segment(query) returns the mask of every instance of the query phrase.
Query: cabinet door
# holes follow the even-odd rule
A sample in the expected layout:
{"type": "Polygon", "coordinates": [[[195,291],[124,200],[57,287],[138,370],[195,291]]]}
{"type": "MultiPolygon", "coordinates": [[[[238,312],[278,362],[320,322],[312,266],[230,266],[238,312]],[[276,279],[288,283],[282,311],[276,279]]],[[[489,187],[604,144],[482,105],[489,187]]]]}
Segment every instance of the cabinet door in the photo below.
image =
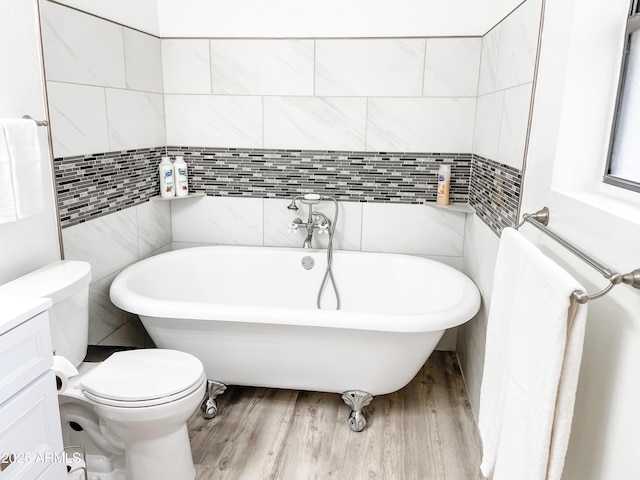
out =
{"type": "Polygon", "coordinates": [[[25,388],[0,407],[0,469],[0,480],[28,480],[35,479],[50,468],[53,478],[65,478],[60,474],[67,470],[60,431],[60,423],[59,410],[55,385],[55,375],[51,369],[46,374],[25,388]]]}
{"type": "Polygon", "coordinates": [[[45,372],[52,366],[52,350],[47,313],[43,312],[0,336],[0,406],[4,403],[7,399],[45,372]]]}

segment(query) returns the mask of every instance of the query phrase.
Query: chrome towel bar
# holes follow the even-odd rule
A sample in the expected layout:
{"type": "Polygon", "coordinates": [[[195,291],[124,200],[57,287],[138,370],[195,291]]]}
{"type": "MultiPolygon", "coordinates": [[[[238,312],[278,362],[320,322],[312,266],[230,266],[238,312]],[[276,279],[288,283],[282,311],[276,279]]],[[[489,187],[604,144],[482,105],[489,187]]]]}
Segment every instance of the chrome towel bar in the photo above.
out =
{"type": "Polygon", "coordinates": [[[36,124],[38,126],[42,126],[46,127],[49,125],[47,120],[38,120],[34,119],[29,115],[23,115],[22,118],[24,119],[28,119],[33,120],[36,124]]]}
{"type": "Polygon", "coordinates": [[[637,289],[640,289],[640,268],[634,270],[626,274],[621,274],[616,272],[594,259],[589,255],[547,227],[549,220],[549,211],[547,206],[532,214],[524,214],[521,222],[515,227],[517,231],[523,224],[528,223],[544,233],[596,270],[610,282],[608,286],[593,295],[589,295],[585,292],[577,289],[572,295],[576,302],[582,304],[586,303],[590,300],[600,298],[606,294],[616,285],[623,283],[627,284],[637,289]]]}

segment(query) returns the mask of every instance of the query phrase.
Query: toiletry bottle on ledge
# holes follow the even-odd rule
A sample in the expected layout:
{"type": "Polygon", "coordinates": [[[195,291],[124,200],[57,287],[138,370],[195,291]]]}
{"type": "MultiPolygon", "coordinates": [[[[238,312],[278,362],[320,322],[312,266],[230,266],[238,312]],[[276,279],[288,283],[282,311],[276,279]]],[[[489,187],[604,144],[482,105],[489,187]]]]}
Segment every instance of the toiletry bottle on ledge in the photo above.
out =
{"type": "Polygon", "coordinates": [[[176,190],[176,196],[184,196],[188,195],[188,186],[187,165],[184,160],[183,156],[177,156],[173,164],[176,190]]]}
{"type": "Polygon", "coordinates": [[[449,165],[441,165],[438,172],[438,181],[437,194],[436,205],[449,205],[450,180],[451,172],[449,165]]]}
{"type": "Polygon", "coordinates": [[[169,198],[175,195],[174,169],[172,164],[167,156],[164,156],[159,166],[160,184],[160,193],[163,198],[169,198]]]}

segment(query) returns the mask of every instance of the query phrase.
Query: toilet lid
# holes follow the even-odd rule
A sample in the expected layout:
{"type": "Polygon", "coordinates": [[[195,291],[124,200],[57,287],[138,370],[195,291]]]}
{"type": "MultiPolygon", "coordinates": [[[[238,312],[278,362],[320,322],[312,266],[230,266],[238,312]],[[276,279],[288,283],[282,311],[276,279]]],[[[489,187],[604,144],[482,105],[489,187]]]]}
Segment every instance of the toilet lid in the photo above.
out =
{"type": "Polygon", "coordinates": [[[118,406],[147,406],[164,403],[186,396],[199,387],[205,378],[203,364],[195,357],[185,352],[163,349],[141,349],[116,352],[87,374],[81,381],[82,389],[86,396],[98,402],[118,406]]]}

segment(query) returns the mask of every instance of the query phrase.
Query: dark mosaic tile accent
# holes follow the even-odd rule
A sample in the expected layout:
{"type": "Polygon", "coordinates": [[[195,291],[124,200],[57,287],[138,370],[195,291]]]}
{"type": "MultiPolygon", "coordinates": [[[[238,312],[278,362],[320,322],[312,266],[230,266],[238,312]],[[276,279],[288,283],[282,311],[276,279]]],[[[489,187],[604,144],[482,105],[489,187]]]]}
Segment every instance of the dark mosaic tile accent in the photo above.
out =
{"type": "Polygon", "coordinates": [[[518,170],[472,154],[325,151],[260,149],[175,147],[171,146],[59,158],[55,159],[54,163],[61,223],[64,228],[143,203],[159,194],[157,167],[162,155],[183,155],[189,166],[190,190],[210,195],[267,198],[289,198],[300,193],[315,192],[345,201],[417,204],[436,200],[437,170],[442,163],[452,165],[451,201],[456,202],[470,202],[480,217],[498,236],[503,227],[515,225],[520,192],[521,174],[518,170]]]}
{"type": "Polygon", "coordinates": [[[468,202],[472,154],[411,153],[258,149],[222,148],[200,148],[168,146],[167,151],[170,156],[183,155],[189,167],[190,190],[213,196],[234,196],[268,198],[289,198],[298,194],[312,192],[332,196],[343,201],[398,203],[418,204],[424,201],[436,201],[437,173],[440,164],[449,164],[452,168],[452,175],[450,199],[454,202],[468,202]]]}
{"type": "Polygon", "coordinates": [[[499,236],[503,228],[516,225],[517,213],[521,188],[521,173],[518,169],[475,155],[472,160],[472,172],[469,196],[469,203],[474,207],[479,218],[499,236]]]}
{"type": "Polygon", "coordinates": [[[159,194],[157,167],[161,157],[165,151],[165,147],[142,149],[59,158],[54,159],[54,168],[61,224],[63,228],[67,227],[146,202],[150,198],[159,194]]]}

